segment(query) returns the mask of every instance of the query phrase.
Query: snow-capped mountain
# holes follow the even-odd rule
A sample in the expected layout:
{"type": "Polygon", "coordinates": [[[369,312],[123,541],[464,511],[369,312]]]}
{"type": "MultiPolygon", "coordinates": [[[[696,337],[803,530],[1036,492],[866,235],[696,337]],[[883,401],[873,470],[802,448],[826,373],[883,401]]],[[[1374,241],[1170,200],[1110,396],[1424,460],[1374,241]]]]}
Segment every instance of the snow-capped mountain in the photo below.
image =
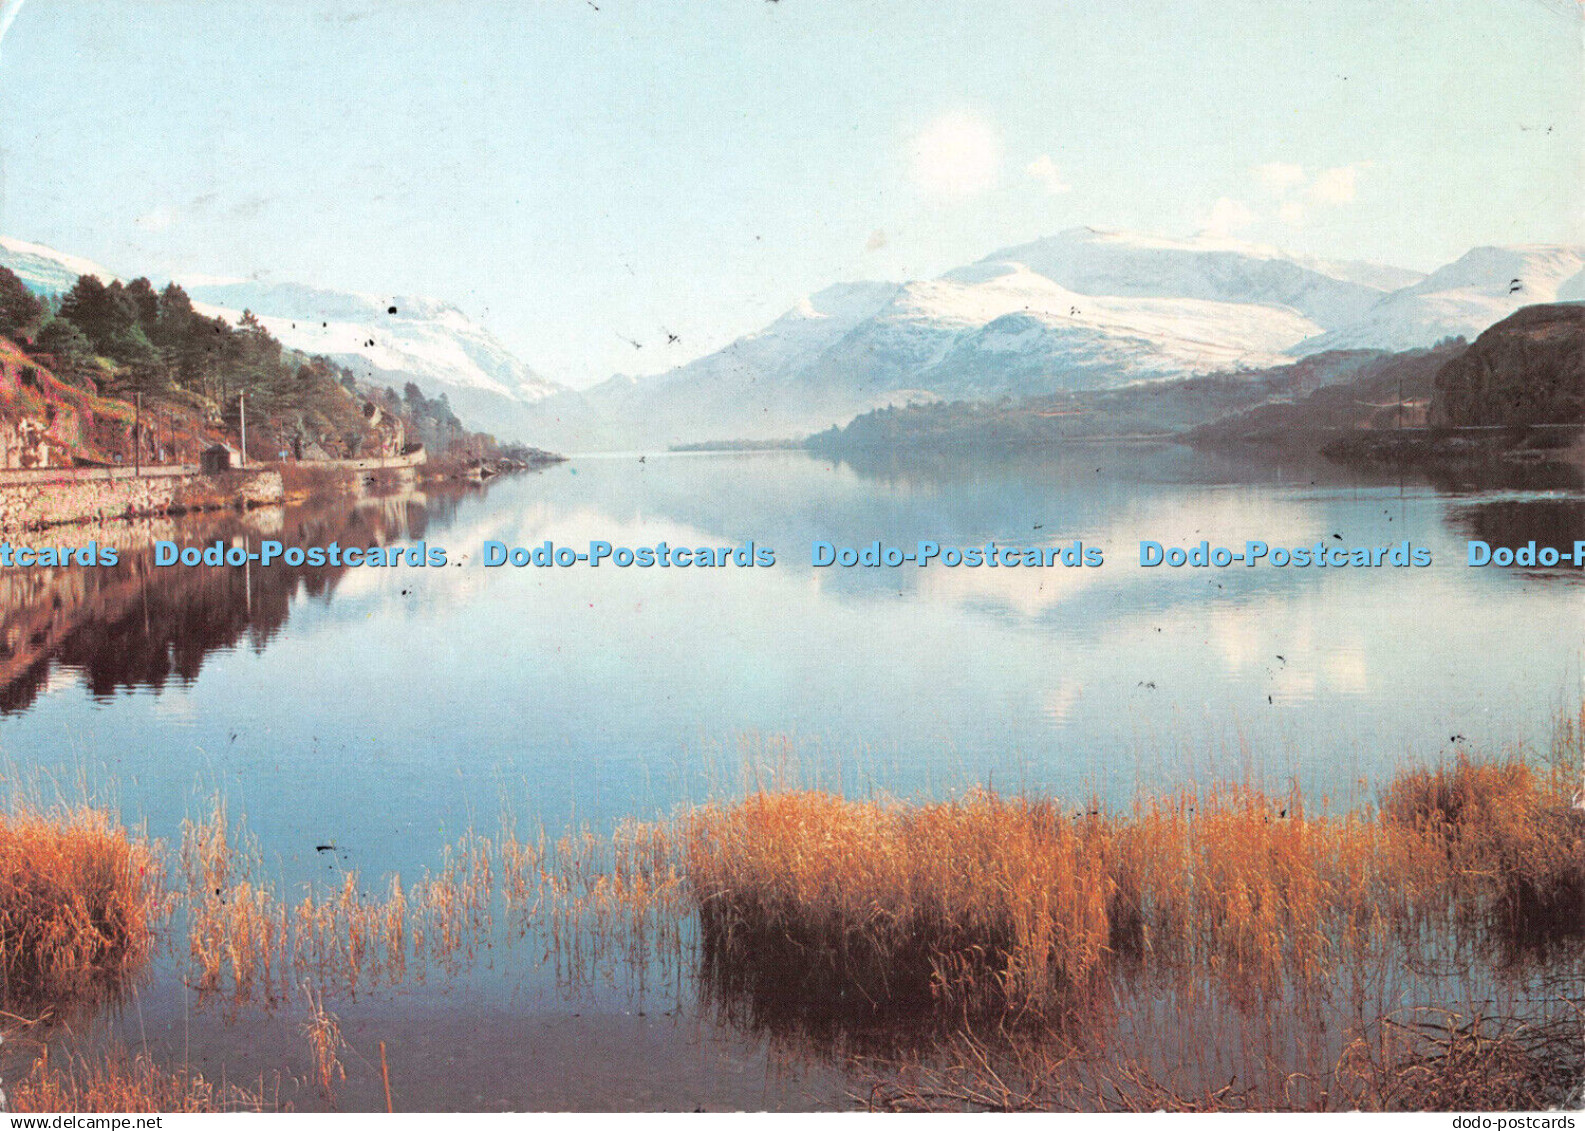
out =
{"type": "Polygon", "coordinates": [[[0,236],[0,264],[14,272],[29,289],[38,294],[63,293],[71,288],[80,275],[95,275],[108,283],[119,276],[92,261],[58,252],[45,246],[0,236]]]}
{"type": "Polygon", "coordinates": [[[272,334],[289,347],[328,358],[373,381],[398,387],[412,380],[430,397],[444,391],[461,417],[472,426],[514,435],[523,424],[524,408],[563,389],[532,370],[489,333],[449,303],[409,296],[385,298],[288,284],[240,283],[186,285],[191,298],[211,316],[218,314],[234,322],[243,310],[251,310],[272,334]]]}
{"type": "MultiPolygon", "coordinates": [[[[1014,256],[1025,249],[1015,249],[937,279],[903,286],[889,305],[818,359],[810,376],[821,383],[845,380],[871,389],[920,388],[946,397],[977,397],[1050,391],[1057,388],[1117,384],[1154,377],[1276,364],[1287,358],[1286,350],[1325,325],[1231,271],[1201,270],[1175,284],[1115,268],[1107,279],[1062,271],[1048,259],[1038,269],[1014,256]],[[1051,277],[1060,272],[1096,289],[1085,290],[1051,277]]],[[[1291,272],[1279,293],[1331,291],[1334,306],[1380,298],[1382,293],[1314,274],[1291,272]]]]}
{"type": "MultiPolygon", "coordinates": [[[[570,448],[713,438],[767,438],[824,428],[877,405],[924,398],[972,399],[1038,394],[1059,389],[1108,387],[1143,380],[1269,366],[1293,360],[1298,344],[1362,317],[1397,286],[1414,283],[1419,275],[1393,267],[1299,259],[1259,245],[1204,238],[1178,240],[1082,228],[1002,251],[933,279],[902,284],[851,283],[818,293],[763,330],[702,359],[653,378],[614,380],[580,395],[580,419],[596,421],[598,434],[557,439],[570,448]]],[[[555,397],[544,407],[568,403],[555,397]]]]}
{"type": "MultiPolygon", "coordinates": [[[[452,305],[430,299],[410,297],[383,298],[289,284],[179,280],[202,313],[236,323],[248,309],[285,345],[312,355],[323,355],[376,382],[400,388],[410,380],[431,397],[444,392],[466,424],[508,437],[531,438],[526,410],[537,401],[562,391],[563,387],[538,375],[489,333],[452,305]]],[[[68,291],[81,274],[94,274],[107,282],[127,278],[96,263],[37,245],[0,236],[0,264],[13,270],[29,288],[43,294],[68,291]]]]}
{"type": "Polygon", "coordinates": [[[818,422],[847,417],[881,404],[847,388],[820,389],[805,379],[805,369],[893,301],[901,288],[893,283],[860,282],[835,285],[807,298],[760,331],[744,336],[718,351],[658,375],[640,378],[619,375],[580,393],[565,393],[537,406],[537,424],[549,443],[575,449],[677,442],[699,439],[786,436],[818,422]]]}
{"type": "Polygon", "coordinates": [[[1225,303],[1285,306],[1327,328],[1357,318],[1387,292],[1417,281],[1417,273],[1375,264],[1342,263],[1294,257],[1270,247],[1224,238],[1202,236],[1177,240],[1130,232],[1075,228],[1052,237],[1000,251],[974,265],[948,273],[943,279],[975,283],[987,273],[1016,264],[1065,288],[1085,295],[1169,299],[1193,299],[1225,303]]]}
{"type": "Polygon", "coordinates": [[[1305,353],[1344,348],[1406,349],[1427,345],[1451,335],[1471,339],[1523,306],[1541,303],[1585,300],[1585,247],[1548,246],[1478,247],[1414,284],[1402,288],[1383,298],[1360,317],[1301,344],[1305,353]]]}

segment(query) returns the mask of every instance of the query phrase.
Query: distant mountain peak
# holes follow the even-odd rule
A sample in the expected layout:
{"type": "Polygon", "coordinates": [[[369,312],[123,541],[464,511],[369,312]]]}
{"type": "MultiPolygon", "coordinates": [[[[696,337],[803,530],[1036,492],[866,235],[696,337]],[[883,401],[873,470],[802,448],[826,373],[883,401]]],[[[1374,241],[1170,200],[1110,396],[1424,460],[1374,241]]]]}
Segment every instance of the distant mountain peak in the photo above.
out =
{"type": "Polygon", "coordinates": [[[0,235],[0,264],[9,268],[31,289],[41,294],[62,293],[72,287],[80,275],[93,275],[108,283],[121,277],[93,261],[59,252],[46,246],[0,235]]]}
{"type": "MultiPolygon", "coordinates": [[[[1535,294],[1555,294],[1558,287],[1585,269],[1585,246],[1557,245],[1483,245],[1471,249],[1456,260],[1438,269],[1408,289],[1411,294],[1429,294],[1460,288],[1470,288],[1494,296],[1519,295],[1528,289],[1535,294]]],[[[1546,299],[1531,297],[1527,302],[1540,302],[1546,299]]]]}
{"type": "Polygon", "coordinates": [[[1400,350],[1429,345],[1444,338],[1459,336],[1471,339],[1523,306],[1585,298],[1585,247],[1569,245],[1478,246],[1415,283],[1385,296],[1361,317],[1300,344],[1305,353],[1333,349],[1367,348],[1400,350]]]}
{"type": "Polygon", "coordinates": [[[526,405],[558,392],[561,387],[535,373],[489,333],[448,302],[416,296],[377,296],[290,283],[245,282],[188,287],[192,299],[232,318],[243,309],[250,310],[284,344],[307,353],[324,355],[376,381],[399,385],[411,379],[432,396],[439,390],[489,395],[526,405]]]}
{"type": "Polygon", "coordinates": [[[999,265],[1018,264],[1076,293],[1093,296],[1182,299],[1289,307],[1325,330],[1357,319],[1390,290],[1418,277],[1402,269],[1374,264],[1344,264],[1295,256],[1276,248],[1222,236],[1203,234],[1185,238],[1167,237],[1132,231],[1080,227],[1002,250],[942,278],[971,285],[986,282],[999,265]]]}

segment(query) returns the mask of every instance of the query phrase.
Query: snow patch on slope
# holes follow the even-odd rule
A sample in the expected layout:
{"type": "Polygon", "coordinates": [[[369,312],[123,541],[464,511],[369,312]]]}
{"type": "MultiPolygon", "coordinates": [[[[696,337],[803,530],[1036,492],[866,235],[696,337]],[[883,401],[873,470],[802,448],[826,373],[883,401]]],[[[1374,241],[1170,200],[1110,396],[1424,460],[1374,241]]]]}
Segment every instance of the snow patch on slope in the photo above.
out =
{"type": "Polygon", "coordinates": [[[432,396],[438,389],[470,389],[528,405],[556,392],[560,387],[533,372],[491,335],[450,304],[415,296],[380,297],[287,284],[244,283],[191,286],[190,295],[233,323],[244,309],[252,311],[272,334],[289,347],[310,354],[320,354],[380,381],[414,380],[432,396]]]}
{"type": "Polygon", "coordinates": [[[1429,345],[1449,336],[1474,337],[1523,306],[1585,297],[1581,274],[1585,269],[1585,247],[1541,245],[1512,247],[1478,247],[1412,285],[1385,297],[1360,318],[1301,344],[1306,354],[1328,349],[1361,348],[1400,350],[1429,345]]]}
{"type": "Polygon", "coordinates": [[[976,283],[1001,264],[1018,264],[1069,289],[1086,295],[1187,299],[1290,307],[1326,329],[1355,319],[1386,294],[1392,280],[1412,279],[1414,274],[1394,268],[1295,258],[1271,247],[1204,235],[1188,239],[1169,239],[1132,232],[1077,228],[1040,240],[999,251],[976,264],[947,275],[945,279],[976,283]]]}
{"type": "Polygon", "coordinates": [[[86,259],[61,253],[44,246],[0,235],[0,264],[12,270],[29,289],[39,294],[58,294],[70,290],[80,275],[95,275],[107,284],[120,277],[102,266],[86,259]]]}
{"type": "MultiPolygon", "coordinates": [[[[287,283],[271,283],[188,275],[179,279],[201,313],[236,324],[247,309],[287,347],[312,355],[323,355],[367,378],[398,387],[411,380],[429,396],[447,393],[468,425],[533,441],[525,409],[564,390],[528,367],[492,335],[451,304],[417,296],[380,297],[287,283]]],[[[95,275],[106,282],[127,279],[91,261],[21,240],[0,236],[0,263],[14,271],[31,290],[45,294],[69,291],[81,274],[95,275]]]]}

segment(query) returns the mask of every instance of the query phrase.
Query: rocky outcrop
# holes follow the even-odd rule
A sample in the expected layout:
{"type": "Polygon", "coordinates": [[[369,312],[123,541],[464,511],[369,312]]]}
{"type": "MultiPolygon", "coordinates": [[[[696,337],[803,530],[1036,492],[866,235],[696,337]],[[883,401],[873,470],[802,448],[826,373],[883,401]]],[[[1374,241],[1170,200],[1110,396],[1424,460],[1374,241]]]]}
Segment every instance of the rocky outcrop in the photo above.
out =
{"type": "Polygon", "coordinates": [[[1463,354],[1444,365],[1435,378],[1430,421],[1434,427],[1456,427],[1585,424],[1585,303],[1558,303],[1525,307],[1483,332],[1463,354]]]}

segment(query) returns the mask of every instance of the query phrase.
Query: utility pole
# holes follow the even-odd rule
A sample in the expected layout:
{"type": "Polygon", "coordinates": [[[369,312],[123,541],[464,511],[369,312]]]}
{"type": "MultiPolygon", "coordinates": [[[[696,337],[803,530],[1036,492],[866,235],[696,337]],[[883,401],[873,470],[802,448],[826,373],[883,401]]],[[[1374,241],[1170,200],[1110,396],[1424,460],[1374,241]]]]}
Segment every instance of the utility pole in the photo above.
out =
{"type": "Polygon", "coordinates": [[[245,390],[239,394],[241,434],[241,450],[239,454],[239,467],[246,465],[246,417],[245,390]]]}
{"type": "Polygon", "coordinates": [[[135,476],[141,477],[141,403],[142,393],[138,391],[135,395],[135,421],[133,433],[135,476]]]}

